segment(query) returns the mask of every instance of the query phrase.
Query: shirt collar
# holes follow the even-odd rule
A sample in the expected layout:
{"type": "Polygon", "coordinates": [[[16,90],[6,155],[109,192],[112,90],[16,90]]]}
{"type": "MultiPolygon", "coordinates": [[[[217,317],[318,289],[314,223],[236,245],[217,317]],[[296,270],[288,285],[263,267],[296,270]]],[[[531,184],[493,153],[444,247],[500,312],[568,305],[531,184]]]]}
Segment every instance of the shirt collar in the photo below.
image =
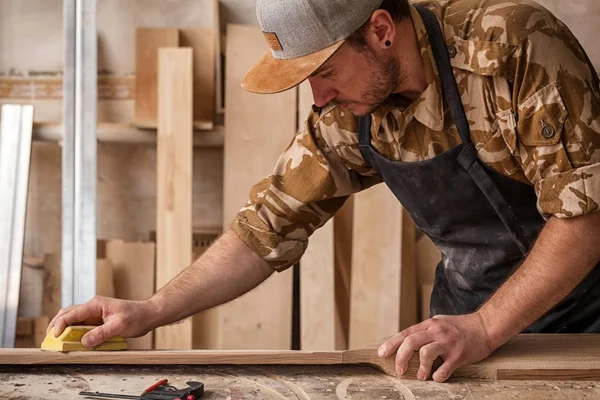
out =
{"type": "Polygon", "coordinates": [[[420,123],[435,131],[442,131],[444,124],[443,96],[441,83],[436,65],[434,59],[428,35],[423,21],[419,13],[413,5],[410,5],[410,11],[422,56],[425,70],[425,75],[428,86],[418,99],[416,100],[405,109],[400,109],[395,107],[388,101],[384,102],[373,114],[375,132],[377,132],[383,119],[388,112],[393,111],[396,117],[406,113],[411,115],[403,115],[406,124],[411,120],[410,116],[414,116],[420,123]]]}

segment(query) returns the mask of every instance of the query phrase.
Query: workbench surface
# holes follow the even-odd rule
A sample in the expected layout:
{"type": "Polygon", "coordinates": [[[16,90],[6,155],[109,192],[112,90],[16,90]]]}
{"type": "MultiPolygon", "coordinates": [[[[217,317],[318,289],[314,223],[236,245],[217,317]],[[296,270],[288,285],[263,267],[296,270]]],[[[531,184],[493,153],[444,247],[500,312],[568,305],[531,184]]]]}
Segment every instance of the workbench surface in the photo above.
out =
{"type": "Polygon", "coordinates": [[[186,387],[185,382],[192,380],[204,382],[205,386],[204,399],[244,399],[248,398],[269,399],[411,399],[427,400],[522,399],[550,400],[559,399],[600,399],[600,382],[550,381],[489,381],[473,379],[456,379],[444,384],[397,379],[386,375],[370,367],[357,365],[313,366],[290,365],[284,366],[241,365],[197,366],[127,366],[115,365],[93,366],[83,365],[29,366],[7,365],[0,367],[0,398],[8,400],[57,400],[85,398],[77,394],[81,391],[104,392],[136,395],[158,380],[166,378],[177,387],[186,387]]]}

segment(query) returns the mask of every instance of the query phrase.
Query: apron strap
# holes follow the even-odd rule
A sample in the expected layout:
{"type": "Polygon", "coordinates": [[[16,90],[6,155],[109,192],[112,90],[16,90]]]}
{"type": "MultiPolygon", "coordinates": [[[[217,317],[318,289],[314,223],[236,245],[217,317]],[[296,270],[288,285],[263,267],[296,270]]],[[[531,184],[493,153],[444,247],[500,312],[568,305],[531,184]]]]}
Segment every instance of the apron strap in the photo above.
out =
{"type": "Polygon", "coordinates": [[[464,169],[468,172],[490,203],[518,246],[522,254],[526,255],[531,247],[531,243],[505,199],[477,157],[477,152],[470,138],[470,130],[469,125],[449,59],[448,52],[440,26],[433,12],[425,7],[416,5],[416,8],[424,21],[435,60],[439,72],[445,99],[449,106],[453,119],[464,145],[463,149],[457,160],[464,169]]]}

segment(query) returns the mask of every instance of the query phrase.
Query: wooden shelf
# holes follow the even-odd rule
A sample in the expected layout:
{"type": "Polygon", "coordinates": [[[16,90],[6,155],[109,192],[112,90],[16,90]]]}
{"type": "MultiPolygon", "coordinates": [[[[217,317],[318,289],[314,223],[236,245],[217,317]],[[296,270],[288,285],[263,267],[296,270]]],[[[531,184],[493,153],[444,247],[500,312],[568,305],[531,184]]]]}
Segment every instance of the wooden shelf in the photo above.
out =
{"type": "MultiPolygon", "coordinates": [[[[157,139],[156,129],[145,129],[136,127],[128,124],[108,123],[100,123],[97,128],[97,138],[99,142],[116,143],[149,144],[156,143],[157,139]]],[[[194,132],[193,142],[195,147],[222,148],[224,141],[224,127],[216,125],[213,130],[199,130],[194,132]]],[[[34,123],[33,130],[33,136],[34,140],[42,141],[61,142],[63,134],[63,125],[51,123],[34,123]]]]}

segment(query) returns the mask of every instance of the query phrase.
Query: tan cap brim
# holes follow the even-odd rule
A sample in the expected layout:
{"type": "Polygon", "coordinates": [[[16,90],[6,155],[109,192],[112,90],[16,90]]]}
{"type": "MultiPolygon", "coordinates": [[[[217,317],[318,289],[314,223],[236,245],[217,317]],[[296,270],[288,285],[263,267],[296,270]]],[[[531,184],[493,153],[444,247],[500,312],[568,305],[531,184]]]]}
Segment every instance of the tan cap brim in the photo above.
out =
{"type": "Polygon", "coordinates": [[[242,81],[242,88],[250,92],[265,94],[282,92],[299,84],[311,75],[334,54],[346,40],[342,40],[320,51],[296,58],[292,59],[277,59],[273,57],[270,50],[264,54],[250,69],[245,75],[242,81]]]}

